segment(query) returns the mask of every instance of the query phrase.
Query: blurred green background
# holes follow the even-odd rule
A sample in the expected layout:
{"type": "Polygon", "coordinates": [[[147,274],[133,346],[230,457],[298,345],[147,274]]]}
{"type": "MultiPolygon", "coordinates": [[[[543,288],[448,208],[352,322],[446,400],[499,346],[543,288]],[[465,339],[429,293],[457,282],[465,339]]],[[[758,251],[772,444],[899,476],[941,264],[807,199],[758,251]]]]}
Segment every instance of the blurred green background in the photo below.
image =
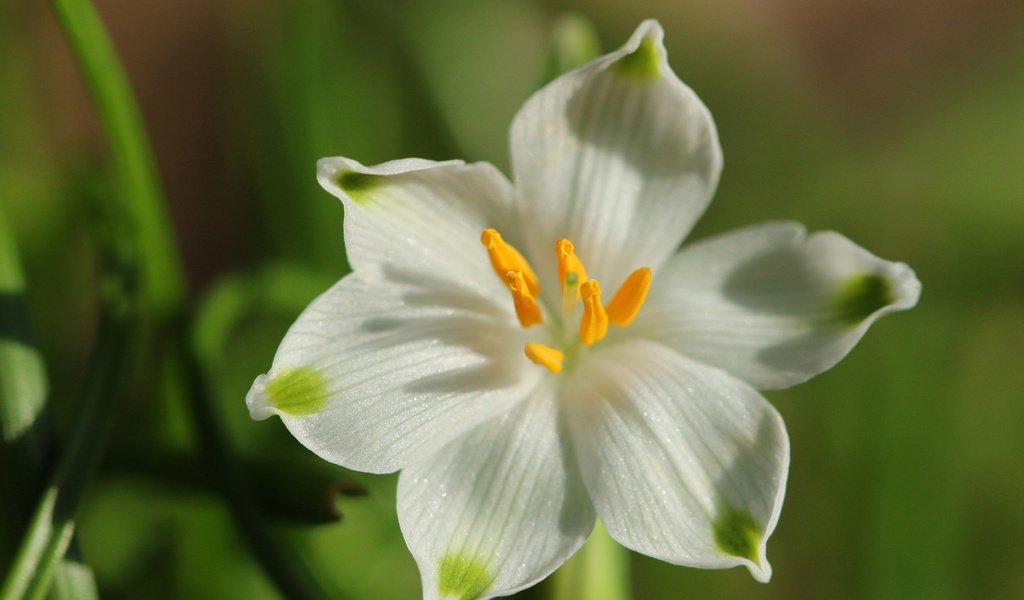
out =
{"type": "MultiPolygon", "coordinates": [[[[910,263],[925,286],[919,307],[882,320],[837,368],[795,389],[767,394],[786,418],[794,451],[785,508],[767,552],[776,572],[770,585],[756,584],[744,570],[699,571],[632,556],[635,598],[1024,598],[1024,121],[1024,4],[1015,0],[844,0],[698,1],[306,0],[190,2],[96,2],[125,64],[152,140],[186,270],[214,403],[272,527],[334,598],[404,599],[419,595],[419,577],[400,534],[394,509],[395,477],[350,473],[321,462],[294,442],[278,421],[251,422],[242,400],[254,376],[266,370],[281,335],[306,303],[345,272],[341,205],[316,185],[315,159],[342,154],[369,164],[407,156],[491,161],[507,171],[507,127],[517,108],[550,74],[549,41],[558,16],[573,10],[592,20],[605,51],[620,45],[644,17],[661,20],[673,69],[704,98],[718,124],[726,164],[718,194],[694,237],[768,219],[797,219],[813,230],[837,229],[881,257],[910,263]],[[366,497],[336,494],[331,481],[366,487],[366,497]],[[345,515],[340,522],[310,525],[331,518],[329,503],[345,515]]],[[[57,440],[73,426],[87,352],[97,329],[96,197],[104,193],[106,145],[71,53],[45,3],[5,0],[0,5],[0,203],[15,232],[27,281],[31,323],[50,376],[57,440]]],[[[183,391],[147,356],[140,363],[101,465],[82,502],[76,554],[93,569],[103,598],[275,598],[277,592],[239,537],[202,452],[183,391]]],[[[8,565],[15,540],[4,539],[0,565],[8,565]]],[[[544,598],[545,583],[518,596],[544,598]]]]}

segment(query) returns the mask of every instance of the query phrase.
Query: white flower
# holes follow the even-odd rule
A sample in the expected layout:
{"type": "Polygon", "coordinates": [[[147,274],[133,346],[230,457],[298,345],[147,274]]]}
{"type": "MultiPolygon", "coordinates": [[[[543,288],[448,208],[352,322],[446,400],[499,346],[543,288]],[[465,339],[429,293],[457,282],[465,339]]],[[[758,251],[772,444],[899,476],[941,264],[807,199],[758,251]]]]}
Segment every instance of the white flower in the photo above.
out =
{"type": "Polygon", "coordinates": [[[784,388],[804,381],[839,362],[878,316],[915,305],[921,286],[907,265],[881,260],[834,232],[809,235],[796,223],[764,223],[677,249],[714,193],[722,161],[715,128],[706,107],[669,69],[658,23],[646,21],[624,47],[561,77],[534,95],[518,113],[511,128],[512,184],[491,165],[406,159],[369,167],[347,158],[323,158],[318,165],[319,182],[345,205],[345,240],[353,272],[313,302],[286,334],[268,374],[258,377],[246,399],[253,418],[279,415],[295,438],[324,459],[362,472],[385,473],[401,469],[397,508],[403,533],[421,569],[425,597],[467,600],[510,594],[546,577],[580,547],[599,516],[613,538],[631,549],[675,564],[711,568],[745,565],[760,582],[771,577],[764,546],[779,517],[789,461],[788,439],[781,417],[756,390],[784,388]]]}

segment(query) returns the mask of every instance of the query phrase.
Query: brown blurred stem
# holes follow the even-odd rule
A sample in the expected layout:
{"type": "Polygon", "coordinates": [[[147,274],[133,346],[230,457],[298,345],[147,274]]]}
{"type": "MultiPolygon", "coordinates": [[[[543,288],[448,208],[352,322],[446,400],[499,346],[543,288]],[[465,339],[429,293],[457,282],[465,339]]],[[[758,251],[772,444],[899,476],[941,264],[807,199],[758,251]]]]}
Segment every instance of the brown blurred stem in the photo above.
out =
{"type": "Polygon", "coordinates": [[[172,315],[185,296],[184,276],[151,149],[132,90],[102,20],[88,0],[50,0],[50,4],[64,35],[71,47],[90,94],[107,139],[118,208],[131,227],[132,233],[138,241],[142,298],[147,309],[162,317],[172,315]]]}

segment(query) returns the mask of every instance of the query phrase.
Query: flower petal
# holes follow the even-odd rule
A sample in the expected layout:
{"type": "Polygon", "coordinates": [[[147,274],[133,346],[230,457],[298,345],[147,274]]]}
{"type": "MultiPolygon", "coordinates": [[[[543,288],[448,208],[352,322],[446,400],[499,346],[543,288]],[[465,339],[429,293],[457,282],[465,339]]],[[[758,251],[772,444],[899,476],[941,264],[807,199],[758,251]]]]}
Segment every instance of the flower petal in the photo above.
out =
{"type": "Polygon", "coordinates": [[[561,428],[555,396],[555,382],[550,380],[533,397],[506,414],[485,423],[450,444],[425,462],[402,470],[398,490],[398,512],[403,533],[422,573],[425,598],[453,598],[471,600],[509,594],[530,586],[554,571],[580,547],[593,527],[595,518],[561,428]]]}
{"type": "MultiPolygon", "coordinates": [[[[712,117],[698,98],[670,69],[662,43],[663,31],[656,21],[645,21],[623,47],[553,81],[531,97],[517,115],[511,129],[511,155],[515,186],[520,194],[520,219],[530,224],[530,256],[550,256],[557,240],[565,237],[573,242],[590,275],[614,291],[636,267],[657,267],[670,256],[705,209],[715,189],[721,166],[721,151],[712,117]]],[[[553,274],[544,273],[541,280],[551,281],[553,274]]]]}
{"type": "Polygon", "coordinates": [[[685,355],[726,370],[760,389],[780,389],[800,383],[838,363],[879,316],[916,305],[921,285],[908,265],[881,260],[835,232],[820,232],[807,236],[802,226],[792,223],[770,223],[746,228],[687,246],[657,274],[648,299],[632,327],[634,334],[659,340],[685,355]]]}
{"type": "Polygon", "coordinates": [[[488,163],[465,164],[460,161],[436,162],[418,159],[404,159],[370,167],[343,157],[322,158],[318,163],[318,180],[323,188],[345,203],[345,241],[349,261],[354,270],[383,265],[395,265],[407,270],[442,274],[462,286],[484,290],[495,296],[508,295],[502,282],[491,272],[486,252],[480,242],[481,231],[490,226],[515,239],[511,210],[512,187],[502,174],[488,163]]]}
{"type": "Polygon", "coordinates": [[[276,413],[299,441],[324,459],[356,470],[388,473],[420,459],[478,423],[503,412],[531,395],[543,372],[521,354],[527,334],[518,327],[510,307],[498,307],[486,299],[452,287],[428,275],[391,269],[386,278],[375,269],[365,269],[349,275],[310,304],[286,334],[268,374],[257,377],[246,399],[253,418],[265,418],[276,413]]]}
{"type": "Polygon", "coordinates": [[[672,563],[703,568],[723,568],[744,564],[758,581],[767,581],[772,573],[765,556],[765,543],[775,527],[782,504],[789,460],[789,442],[781,417],[754,389],[722,371],[688,359],[659,344],[643,340],[631,340],[590,356],[567,387],[566,415],[580,462],[582,475],[599,516],[613,538],[631,549],[672,563]]]}

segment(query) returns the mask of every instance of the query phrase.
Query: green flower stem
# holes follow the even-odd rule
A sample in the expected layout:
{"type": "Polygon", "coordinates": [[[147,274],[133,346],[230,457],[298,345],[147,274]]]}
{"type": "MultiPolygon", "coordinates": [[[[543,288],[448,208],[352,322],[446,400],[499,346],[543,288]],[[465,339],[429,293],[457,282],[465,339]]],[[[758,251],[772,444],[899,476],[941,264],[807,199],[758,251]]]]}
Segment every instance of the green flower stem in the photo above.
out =
{"type": "Polygon", "coordinates": [[[105,440],[113,422],[113,414],[134,366],[137,331],[139,331],[132,274],[123,264],[113,275],[104,298],[102,319],[96,345],[87,369],[80,414],[69,444],[63,453],[54,476],[42,495],[0,594],[0,600],[30,599],[41,599],[49,589],[54,568],[66,551],[74,530],[74,514],[83,490],[97,463],[105,440]]]}
{"type": "MultiPolygon", "coordinates": [[[[251,496],[236,458],[228,445],[210,396],[208,383],[195,351],[181,334],[177,347],[177,357],[182,363],[169,365],[178,368],[186,379],[189,401],[198,430],[202,453],[208,459],[230,508],[238,530],[268,575],[285,597],[293,600],[327,598],[326,594],[319,587],[305,565],[283,549],[268,529],[251,496]]],[[[178,332],[188,331],[182,326],[178,332]]]]}
{"type": "Polygon", "coordinates": [[[140,253],[143,299],[147,308],[152,309],[158,317],[168,317],[181,305],[184,297],[184,279],[155,166],[139,112],[126,77],[102,22],[88,0],[49,0],[60,25],[73,50],[91,94],[109,142],[115,182],[123,212],[130,220],[140,253]]]}
{"type": "Polygon", "coordinates": [[[589,600],[627,600],[631,597],[629,579],[629,551],[611,538],[601,523],[597,521],[593,533],[578,553],[568,561],[554,574],[552,596],[554,600],[575,600],[583,597],[589,600]]]}

